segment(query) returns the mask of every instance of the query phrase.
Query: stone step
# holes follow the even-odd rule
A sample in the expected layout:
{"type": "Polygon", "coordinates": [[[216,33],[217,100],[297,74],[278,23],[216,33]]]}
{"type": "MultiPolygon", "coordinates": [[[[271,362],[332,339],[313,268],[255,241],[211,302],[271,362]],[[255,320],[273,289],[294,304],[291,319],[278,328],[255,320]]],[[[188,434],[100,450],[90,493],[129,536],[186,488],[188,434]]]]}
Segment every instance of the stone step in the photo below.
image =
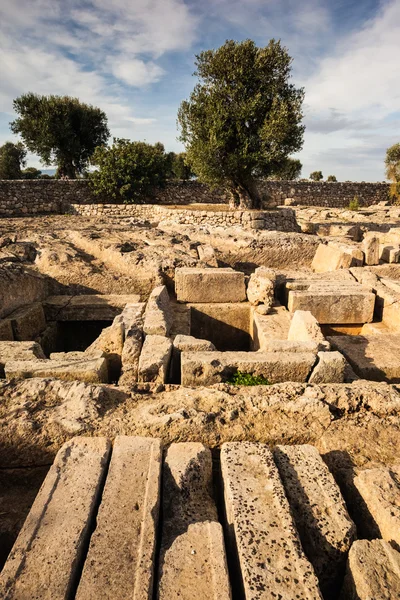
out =
{"type": "Polygon", "coordinates": [[[107,362],[105,358],[92,358],[89,356],[82,360],[12,360],[5,363],[5,374],[7,379],[18,378],[27,379],[25,378],[39,377],[43,378],[52,377],[66,381],[82,381],[88,383],[108,383],[108,375],[107,362]]]}
{"type": "Polygon", "coordinates": [[[71,596],[79,571],[81,557],[89,538],[93,515],[98,501],[110,451],[110,443],[105,437],[89,438],[79,437],[67,442],[60,450],[39,492],[0,576],[0,598],[10,600],[65,600],[71,596]]]}
{"type": "Polygon", "coordinates": [[[288,310],[292,313],[298,310],[306,311],[310,311],[319,324],[339,324],[354,323],[354,324],[371,322],[373,319],[375,300],[375,294],[365,290],[359,285],[360,289],[320,290],[315,289],[311,290],[299,291],[291,290],[288,295],[288,310]]]}
{"type": "Polygon", "coordinates": [[[163,522],[159,566],[159,600],[190,600],[197,598],[227,600],[231,597],[221,524],[217,522],[217,511],[212,495],[212,464],[211,451],[199,443],[171,444],[166,455],[163,471],[163,522]]]}
{"type": "Polygon", "coordinates": [[[245,596],[246,600],[261,600],[275,598],[285,598],[285,600],[306,599],[322,599],[314,569],[303,552],[281,481],[270,450],[264,445],[248,442],[231,442],[223,444],[221,452],[221,461],[227,522],[232,544],[236,547],[239,565],[241,569],[245,596]]]}
{"type": "Polygon", "coordinates": [[[97,526],[91,538],[90,545],[75,600],[86,600],[90,598],[104,598],[104,590],[108,590],[106,597],[121,600],[147,600],[152,597],[154,561],[158,520],[162,453],[160,441],[156,439],[120,436],[115,440],[108,474],[97,518],[97,526]]]}

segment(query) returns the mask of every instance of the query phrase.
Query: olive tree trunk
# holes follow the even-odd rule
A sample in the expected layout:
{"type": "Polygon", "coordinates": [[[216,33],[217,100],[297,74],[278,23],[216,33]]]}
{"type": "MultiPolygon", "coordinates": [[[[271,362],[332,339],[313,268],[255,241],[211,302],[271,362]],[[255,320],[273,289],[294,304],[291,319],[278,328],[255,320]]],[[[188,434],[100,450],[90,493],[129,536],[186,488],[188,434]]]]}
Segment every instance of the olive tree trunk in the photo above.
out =
{"type": "Polygon", "coordinates": [[[229,204],[231,208],[238,208],[243,210],[256,209],[260,208],[260,197],[255,182],[250,182],[246,184],[235,182],[229,186],[229,191],[230,199],[229,204]]]}

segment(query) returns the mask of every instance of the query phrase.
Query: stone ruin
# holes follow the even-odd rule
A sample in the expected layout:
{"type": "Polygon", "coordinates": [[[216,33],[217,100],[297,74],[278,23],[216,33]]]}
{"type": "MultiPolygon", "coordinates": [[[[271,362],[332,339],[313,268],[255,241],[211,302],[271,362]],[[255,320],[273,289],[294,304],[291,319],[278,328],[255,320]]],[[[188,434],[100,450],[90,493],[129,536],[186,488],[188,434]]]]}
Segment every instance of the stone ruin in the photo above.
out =
{"type": "MultiPolygon", "coordinates": [[[[375,213],[369,208],[356,224],[345,218],[338,223],[314,208],[296,208],[297,231],[291,233],[244,230],[157,222],[117,220],[102,233],[102,224],[71,222],[67,233],[50,234],[28,222],[20,239],[0,238],[0,399],[0,530],[1,550],[0,599],[44,598],[229,599],[263,600],[268,598],[385,599],[400,597],[400,394],[400,229],[396,225],[395,208],[375,208],[383,221],[370,226],[375,213]],[[238,372],[266,383],[247,388],[233,384],[238,372]]],[[[4,223],[2,236],[13,223],[4,223]]]]}

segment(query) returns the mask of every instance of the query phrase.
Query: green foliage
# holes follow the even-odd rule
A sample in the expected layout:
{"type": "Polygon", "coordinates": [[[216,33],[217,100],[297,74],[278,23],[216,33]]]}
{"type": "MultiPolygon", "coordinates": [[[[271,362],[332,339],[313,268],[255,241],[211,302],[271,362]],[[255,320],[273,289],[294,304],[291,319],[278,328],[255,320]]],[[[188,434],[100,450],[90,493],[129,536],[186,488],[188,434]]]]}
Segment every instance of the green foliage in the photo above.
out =
{"type": "Polygon", "coordinates": [[[22,178],[25,179],[37,179],[41,178],[42,173],[41,170],[37,169],[33,167],[29,167],[22,171],[22,178]]]}
{"type": "Polygon", "coordinates": [[[40,96],[32,93],[28,93],[14,100],[13,104],[15,112],[20,116],[11,123],[11,130],[21,135],[28,149],[40,156],[43,163],[47,165],[52,164],[57,165],[57,177],[63,177],[74,178],[85,169],[96,147],[105,144],[110,135],[107,125],[107,118],[104,112],[97,108],[80,102],[77,98],[54,96],[40,96]]]}
{"type": "Polygon", "coordinates": [[[0,147],[0,179],[22,179],[21,166],[25,166],[25,158],[27,153],[24,145],[20,142],[17,143],[7,142],[0,147]]]}
{"type": "Polygon", "coordinates": [[[153,194],[156,188],[163,187],[166,180],[168,165],[167,157],[164,151],[164,146],[159,143],[153,145],[143,142],[132,142],[128,140],[114,138],[112,147],[97,147],[91,161],[92,165],[96,165],[100,168],[89,175],[90,186],[95,194],[104,196],[117,202],[132,203],[140,203],[153,194]]]}
{"type": "Polygon", "coordinates": [[[270,177],[271,179],[288,181],[293,180],[298,180],[301,174],[302,166],[301,160],[296,159],[288,158],[283,161],[279,168],[277,168],[273,175],[270,177]]]}
{"type": "Polygon", "coordinates": [[[356,211],[358,211],[360,207],[359,200],[358,196],[356,195],[353,200],[352,199],[349,203],[349,210],[356,211]]]}
{"type": "Polygon", "coordinates": [[[326,181],[329,182],[337,182],[337,179],[335,175],[330,175],[328,176],[326,181]]]}
{"type": "Polygon", "coordinates": [[[311,181],[317,181],[315,182],[321,181],[323,180],[323,176],[322,171],[315,171],[310,174],[309,179],[313,180],[311,181]]]}
{"type": "Polygon", "coordinates": [[[240,42],[229,40],[218,49],[205,51],[196,56],[196,75],[199,80],[188,100],[182,102],[178,114],[178,123],[181,132],[180,139],[186,146],[187,159],[200,181],[224,188],[230,195],[233,206],[257,207],[260,201],[254,179],[261,177],[267,178],[279,171],[288,156],[302,148],[304,132],[302,106],[304,91],[289,83],[292,59],[279,41],[271,40],[266,48],[258,48],[252,40],[240,42]]]}
{"type": "Polygon", "coordinates": [[[244,373],[238,370],[228,379],[228,383],[234,385],[248,386],[263,385],[270,385],[270,382],[266,378],[248,373],[244,373]]]}
{"type": "Polygon", "coordinates": [[[176,154],[175,152],[169,152],[167,155],[168,170],[167,177],[169,179],[181,180],[186,181],[191,179],[195,176],[191,168],[186,161],[186,153],[184,152],[176,154]]]}

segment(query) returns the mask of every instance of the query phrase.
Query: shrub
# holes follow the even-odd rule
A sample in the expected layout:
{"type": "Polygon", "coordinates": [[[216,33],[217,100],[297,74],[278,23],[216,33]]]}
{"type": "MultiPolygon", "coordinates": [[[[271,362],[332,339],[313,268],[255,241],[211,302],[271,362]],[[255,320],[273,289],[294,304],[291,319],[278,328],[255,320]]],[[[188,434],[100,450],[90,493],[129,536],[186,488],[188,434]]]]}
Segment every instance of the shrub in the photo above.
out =
{"type": "Polygon", "coordinates": [[[315,171],[311,173],[309,177],[310,180],[318,182],[323,180],[323,176],[322,171],[315,171]]]}
{"type": "Polygon", "coordinates": [[[147,143],[114,138],[113,145],[109,147],[96,147],[91,163],[100,168],[89,175],[90,186],[95,195],[107,196],[117,202],[130,203],[141,203],[154,194],[156,188],[163,187],[166,181],[168,165],[163,145],[159,143],[152,145],[147,143]]]}
{"type": "Polygon", "coordinates": [[[349,210],[356,211],[358,211],[360,207],[359,200],[358,196],[357,195],[350,201],[349,206],[349,210]]]}
{"type": "Polygon", "coordinates": [[[270,382],[266,378],[248,373],[243,373],[239,370],[231,376],[228,380],[228,384],[246,386],[265,385],[270,385],[270,382]]]}
{"type": "Polygon", "coordinates": [[[337,182],[337,179],[335,175],[330,175],[328,176],[326,181],[329,182],[337,182]]]}

